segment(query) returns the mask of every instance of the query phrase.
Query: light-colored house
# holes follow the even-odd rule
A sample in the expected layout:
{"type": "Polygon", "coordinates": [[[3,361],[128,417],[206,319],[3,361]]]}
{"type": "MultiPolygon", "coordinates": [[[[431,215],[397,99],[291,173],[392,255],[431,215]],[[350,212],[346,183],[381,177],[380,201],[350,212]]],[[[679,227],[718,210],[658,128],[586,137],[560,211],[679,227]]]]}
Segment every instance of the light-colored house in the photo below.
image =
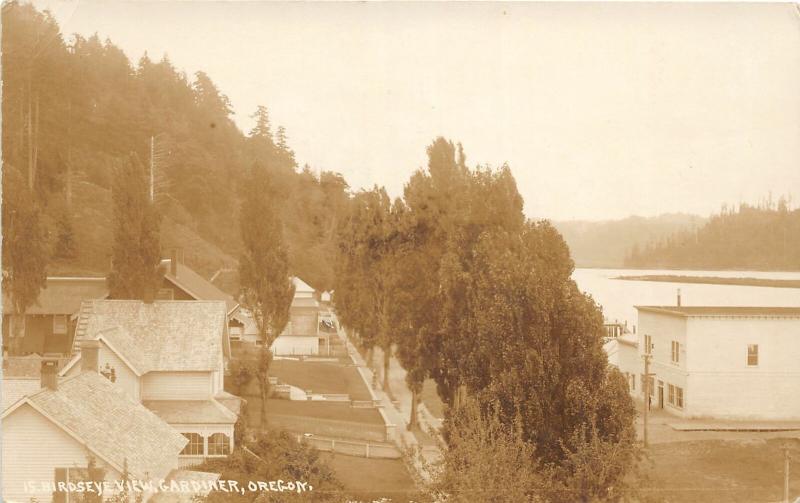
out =
{"type": "Polygon", "coordinates": [[[605,342],[603,347],[607,354],[609,363],[616,366],[625,376],[628,384],[629,391],[635,396],[642,395],[638,381],[642,370],[643,361],[638,352],[638,344],[637,335],[630,333],[624,333],[616,337],[610,338],[605,342]]]}
{"type": "Polygon", "coordinates": [[[294,297],[290,309],[290,320],[285,330],[274,342],[271,348],[274,355],[318,355],[320,350],[319,312],[320,306],[316,299],[312,297],[294,297]]]}
{"type": "MultiPolygon", "coordinates": [[[[155,414],[130,397],[124,390],[91,368],[93,358],[84,361],[85,370],[69,378],[57,379],[57,365],[50,361],[43,362],[40,384],[3,381],[4,405],[2,416],[2,492],[4,501],[64,502],[75,501],[79,494],[57,491],[58,486],[54,484],[89,480],[87,470],[89,459],[93,458],[97,466],[105,471],[105,479],[111,483],[122,479],[126,468],[131,479],[146,481],[170,480],[179,475],[179,454],[188,442],[186,438],[172,428],[155,414]],[[14,401],[8,406],[6,399],[14,401]]],[[[146,492],[143,499],[148,500],[152,493],[146,492]]]]}
{"type": "MultiPolygon", "coordinates": [[[[681,417],[756,420],[800,420],[800,307],[637,306],[639,330],[638,351],[640,358],[649,349],[651,356],[651,406],[661,408],[681,417]]],[[[643,370],[640,370],[640,387],[643,382],[643,370]]]]}
{"type": "Polygon", "coordinates": [[[105,277],[48,277],[35,303],[28,308],[24,317],[13,316],[14,309],[10,298],[5,291],[3,295],[3,319],[2,330],[4,355],[23,356],[32,354],[45,355],[68,355],[71,349],[74,330],[74,318],[80,308],[82,299],[103,299],[109,295],[105,277]]]}
{"type": "MultiPolygon", "coordinates": [[[[183,451],[181,466],[191,465],[208,456],[225,456],[233,450],[233,429],[238,417],[240,401],[223,390],[225,362],[230,353],[226,304],[222,301],[156,301],[149,303],[138,301],[107,300],[86,302],[82,308],[75,339],[77,344],[98,346],[98,371],[113,381],[116,386],[151,410],[190,440],[183,451]]],[[[77,373],[85,353],[76,346],[76,355],[60,373],[66,377],[77,373]]]]}
{"type": "Polygon", "coordinates": [[[292,281],[295,288],[294,299],[305,298],[314,298],[316,292],[313,287],[309,285],[301,279],[297,277],[292,277],[292,281]]]}

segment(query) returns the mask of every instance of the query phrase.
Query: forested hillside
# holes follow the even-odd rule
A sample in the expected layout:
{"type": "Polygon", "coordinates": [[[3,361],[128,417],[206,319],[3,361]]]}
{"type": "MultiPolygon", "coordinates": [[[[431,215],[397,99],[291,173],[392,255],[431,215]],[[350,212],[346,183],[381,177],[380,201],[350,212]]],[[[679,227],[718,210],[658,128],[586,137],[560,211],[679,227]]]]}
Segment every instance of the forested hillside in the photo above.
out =
{"type": "Polygon", "coordinates": [[[650,242],[660,240],[680,231],[694,230],[705,222],[704,218],[695,215],[683,214],[665,214],[655,217],[647,217],[633,216],[618,220],[596,221],[558,221],[553,224],[563,236],[569,247],[573,259],[578,267],[599,267],[618,268],[623,266],[627,255],[635,245],[643,246],[650,242]]]}
{"type": "Polygon", "coordinates": [[[791,210],[786,199],[781,199],[776,203],[766,201],[756,206],[742,204],[736,209],[724,208],[719,214],[712,216],[706,224],[695,231],[678,232],[664,239],[652,242],[643,247],[634,247],[626,258],[625,265],[631,267],[654,268],[707,269],[789,270],[800,270],[800,209],[791,210]]]}
{"type": "MultiPolygon", "coordinates": [[[[51,255],[47,273],[107,272],[111,245],[110,185],[121,162],[132,153],[147,167],[153,158],[154,196],[163,217],[160,242],[165,256],[172,247],[184,247],[186,261],[207,276],[222,268],[234,269],[241,247],[238,218],[242,183],[248,168],[257,162],[267,167],[278,185],[292,270],[318,289],[331,289],[333,232],[346,199],[347,184],[338,173],[315,175],[309,167],[299,170],[283,127],[271,125],[267,108],[255,110],[256,126],[246,135],[232,121],[233,112],[228,98],[203,71],[189,77],[174,67],[166,56],[155,61],[146,54],[133,64],[110,40],[61,33],[53,17],[28,5],[8,1],[2,9],[2,140],[4,200],[14,178],[30,186],[43,212],[51,255]]],[[[225,281],[232,290],[236,282],[225,281]]]]}

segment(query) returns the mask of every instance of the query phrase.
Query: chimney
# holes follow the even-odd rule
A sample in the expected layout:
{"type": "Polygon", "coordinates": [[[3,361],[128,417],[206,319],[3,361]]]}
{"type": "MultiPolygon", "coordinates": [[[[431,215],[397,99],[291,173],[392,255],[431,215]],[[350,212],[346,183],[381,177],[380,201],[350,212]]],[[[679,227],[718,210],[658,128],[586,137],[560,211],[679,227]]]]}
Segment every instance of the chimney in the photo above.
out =
{"type": "Polygon", "coordinates": [[[100,345],[98,340],[85,340],[81,342],[81,371],[89,371],[98,372],[99,366],[99,351],[100,345]]]}
{"type": "Polygon", "coordinates": [[[680,307],[681,305],[681,291],[679,287],[677,290],[677,307],[680,307]]]}
{"type": "Polygon", "coordinates": [[[43,359],[41,363],[41,387],[50,389],[55,391],[58,387],[58,361],[54,359],[43,359]]]}
{"type": "Polygon", "coordinates": [[[172,250],[170,262],[170,273],[173,277],[177,278],[178,251],[178,248],[173,248],[172,250]]]}

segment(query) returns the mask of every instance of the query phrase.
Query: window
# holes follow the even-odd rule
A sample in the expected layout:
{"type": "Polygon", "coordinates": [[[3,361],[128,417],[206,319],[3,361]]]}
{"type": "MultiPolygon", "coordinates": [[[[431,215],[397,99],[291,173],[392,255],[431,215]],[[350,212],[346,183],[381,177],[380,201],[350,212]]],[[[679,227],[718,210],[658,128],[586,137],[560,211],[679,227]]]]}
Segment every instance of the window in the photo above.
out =
{"type": "Polygon", "coordinates": [[[65,315],[53,315],[53,334],[62,335],[67,335],[67,320],[65,315]]]}
{"type": "Polygon", "coordinates": [[[671,406],[675,404],[675,386],[669,383],[668,388],[668,402],[671,406]]]}
{"type": "Polygon", "coordinates": [[[758,366],[758,344],[749,344],[747,347],[747,366],[758,366]]]}
{"type": "Polygon", "coordinates": [[[680,343],[677,341],[671,341],[671,362],[674,363],[679,363],[680,354],[680,343]]]}
{"type": "Polygon", "coordinates": [[[182,433],[189,441],[180,454],[183,455],[204,455],[204,440],[202,436],[196,433],[182,433]]]}
{"type": "Polygon", "coordinates": [[[645,335],[644,338],[644,347],[645,353],[650,354],[652,353],[654,347],[652,341],[652,337],[649,335],[645,335]]]}
{"type": "Polygon", "coordinates": [[[229,437],[222,433],[214,433],[209,437],[208,442],[208,455],[226,455],[230,453],[230,446],[229,437]]]}
{"type": "Polygon", "coordinates": [[[80,503],[85,501],[85,493],[64,491],[59,488],[59,483],[67,484],[74,483],[72,484],[80,483],[99,482],[103,474],[102,469],[94,468],[94,473],[90,474],[88,467],[76,467],[65,468],[54,468],[54,481],[56,485],[56,489],[53,493],[53,503],[80,503]]]}
{"type": "Polygon", "coordinates": [[[676,399],[675,406],[682,409],[684,405],[684,392],[682,388],[677,386],[675,387],[676,393],[676,399]]]}

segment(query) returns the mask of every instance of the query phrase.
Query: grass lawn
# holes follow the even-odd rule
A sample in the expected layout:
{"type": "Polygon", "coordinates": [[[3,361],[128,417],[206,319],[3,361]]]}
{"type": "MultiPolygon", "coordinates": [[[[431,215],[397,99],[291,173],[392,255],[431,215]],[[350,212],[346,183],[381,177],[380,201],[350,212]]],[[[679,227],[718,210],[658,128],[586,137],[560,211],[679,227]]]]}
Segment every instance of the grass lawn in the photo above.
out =
{"type": "Polygon", "coordinates": [[[270,376],[277,377],[280,382],[292,385],[305,390],[311,390],[315,393],[328,394],[349,394],[352,400],[371,400],[369,392],[355,367],[347,367],[336,363],[318,362],[307,362],[291,360],[275,360],[271,363],[270,376]]]}
{"type": "MultiPolygon", "coordinates": [[[[644,473],[649,479],[644,484],[648,493],[657,501],[682,502],[781,502],[783,495],[783,451],[779,448],[788,440],[784,439],[754,439],[750,440],[710,440],[657,444],[650,447],[650,461],[644,461],[644,473]]],[[[797,467],[800,460],[800,440],[794,438],[790,454],[793,460],[790,472],[790,502],[800,495],[800,478],[797,467]]]]}
{"type": "Polygon", "coordinates": [[[436,384],[432,379],[426,379],[423,385],[423,389],[420,395],[420,399],[426,406],[429,412],[436,418],[444,418],[444,406],[437,393],[436,384]]]}
{"type": "MultiPolygon", "coordinates": [[[[355,408],[350,407],[348,403],[329,403],[317,401],[294,401],[279,399],[269,399],[267,412],[268,416],[273,414],[287,416],[309,417],[319,419],[345,421],[383,426],[383,421],[377,409],[355,408]]],[[[258,417],[260,410],[260,398],[247,395],[248,413],[252,416],[258,417]]]]}
{"type": "Polygon", "coordinates": [[[321,453],[321,457],[329,464],[345,487],[346,492],[359,500],[370,501],[386,498],[394,502],[401,502],[405,503],[414,500],[415,488],[413,481],[402,460],[370,459],[339,454],[321,453]]]}

